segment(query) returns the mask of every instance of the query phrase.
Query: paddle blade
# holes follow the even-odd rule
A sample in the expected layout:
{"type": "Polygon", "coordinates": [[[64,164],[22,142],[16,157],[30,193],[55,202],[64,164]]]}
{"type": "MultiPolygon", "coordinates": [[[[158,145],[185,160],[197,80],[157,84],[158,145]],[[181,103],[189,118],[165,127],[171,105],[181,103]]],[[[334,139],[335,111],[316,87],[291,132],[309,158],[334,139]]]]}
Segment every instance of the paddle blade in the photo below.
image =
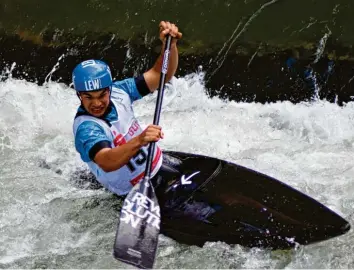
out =
{"type": "Polygon", "coordinates": [[[152,268],[154,263],[160,229],[160,209],[157,198],[155,194],[153,186],[148,178],[144,178],[141,182],[134,186],[125,199],[123,207],[121,211],[119,223],[117,230],[113,254],[116,259],[135,266],[139,268],[150,269],[152,268]]]}

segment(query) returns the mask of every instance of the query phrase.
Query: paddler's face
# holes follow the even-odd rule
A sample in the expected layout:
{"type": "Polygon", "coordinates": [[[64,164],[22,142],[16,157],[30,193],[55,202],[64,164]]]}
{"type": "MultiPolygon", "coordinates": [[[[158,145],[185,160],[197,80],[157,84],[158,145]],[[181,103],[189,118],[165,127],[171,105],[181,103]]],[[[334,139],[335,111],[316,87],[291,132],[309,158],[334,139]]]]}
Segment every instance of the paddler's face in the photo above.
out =
{"type": "Polygon", "coordinates": [[[80,92],[79,95],[80,99],[81,97],[82,104],[88,113],[96,117],[100,117],[103,116],[109,105],[110,99],[110,91],[109,87],[104,89],[90,92],[80,92]]]}

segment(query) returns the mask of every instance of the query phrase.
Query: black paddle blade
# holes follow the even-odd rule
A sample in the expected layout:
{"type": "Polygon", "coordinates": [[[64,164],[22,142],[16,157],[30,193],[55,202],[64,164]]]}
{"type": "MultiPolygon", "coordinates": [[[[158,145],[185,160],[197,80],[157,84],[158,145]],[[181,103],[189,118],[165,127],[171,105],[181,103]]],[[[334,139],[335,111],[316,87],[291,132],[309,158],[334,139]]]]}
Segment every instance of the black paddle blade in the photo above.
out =
{"type": "Polygon", "coordinates": [[[121,211],[120,219],[116,235],[113,254],[116,259],[140,268],[151,269],[154,263],[160,228],[160,207],[152,185],[148,178],[144,178],[141,182],[134,186],[125,199],[123,207],[121,211]]]}

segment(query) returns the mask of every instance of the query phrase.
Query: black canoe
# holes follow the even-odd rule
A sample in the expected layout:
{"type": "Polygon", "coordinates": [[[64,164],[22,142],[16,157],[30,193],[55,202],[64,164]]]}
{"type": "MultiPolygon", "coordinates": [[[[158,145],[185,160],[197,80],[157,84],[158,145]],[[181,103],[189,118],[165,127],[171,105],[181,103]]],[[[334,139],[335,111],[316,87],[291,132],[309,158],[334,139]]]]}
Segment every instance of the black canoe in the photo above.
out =
{"type": "MultiPolygon", "coordinates": [[[[181,164],[180,169],[186,177],[199,172],[189,180],[193,183],[186,185],[179,185],[177,189],[172,188],[180,181],[180,177],[165,179],[166,185],[156,190],[161,209],[161,233],[181,243],[200,246],[207,242],[221,241],[230,244],[238,244],[249,247],[261,247],[275,249],[285,249],[292,248],[298,244],[305,245],[326,240],[344,234],[350,230],[350,224],[340,216],[316,200],[280,181],[269,176],[239,165],[212,157],[172,151],[164,151],[164,158],[171,159],[181,164]]],[[[99,184],[91,173],[87,174],[87,171],[81,171],[72,176],[76,181],[89,183],[91,188],[99,188],[99,184]]]]}
{"type": "Polygon", "coordinates": [[[181,179],[168,179],[168,185],[157,191],[161,208],[161,233],[181,243],[201,246],[208,241],[222,241],[229,244],[239,244],[250,247],[260,247],[276,249],[285,249],[294,247],[297,243],[304,245],[326,240],[346,233],[350,228],[350,224],[344,219],[321,203],[276,179],[250,169],[220,159],[180,152],[164,151],[164,156],[179,161],[184,175],[188,176],[199,172],[189,180],[193,184],[181,185],[177,189],[173,189],[181,179]]]}

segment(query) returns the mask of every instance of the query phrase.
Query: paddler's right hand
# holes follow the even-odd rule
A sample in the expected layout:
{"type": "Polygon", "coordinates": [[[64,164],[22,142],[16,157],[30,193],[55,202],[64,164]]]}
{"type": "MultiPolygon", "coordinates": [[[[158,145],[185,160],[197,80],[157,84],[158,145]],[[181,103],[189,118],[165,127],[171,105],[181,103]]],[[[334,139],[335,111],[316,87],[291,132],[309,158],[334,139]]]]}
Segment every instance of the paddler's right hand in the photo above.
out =
{"type": "Polygon", "coordinates": [[[139,140],[141,145],[144,146],[148,145],[151,142],[156,142],[160,140],[161,139],[163,139],[164,135],[160,126],[154,125],[149,125],[139,136],[139,140]]]}

